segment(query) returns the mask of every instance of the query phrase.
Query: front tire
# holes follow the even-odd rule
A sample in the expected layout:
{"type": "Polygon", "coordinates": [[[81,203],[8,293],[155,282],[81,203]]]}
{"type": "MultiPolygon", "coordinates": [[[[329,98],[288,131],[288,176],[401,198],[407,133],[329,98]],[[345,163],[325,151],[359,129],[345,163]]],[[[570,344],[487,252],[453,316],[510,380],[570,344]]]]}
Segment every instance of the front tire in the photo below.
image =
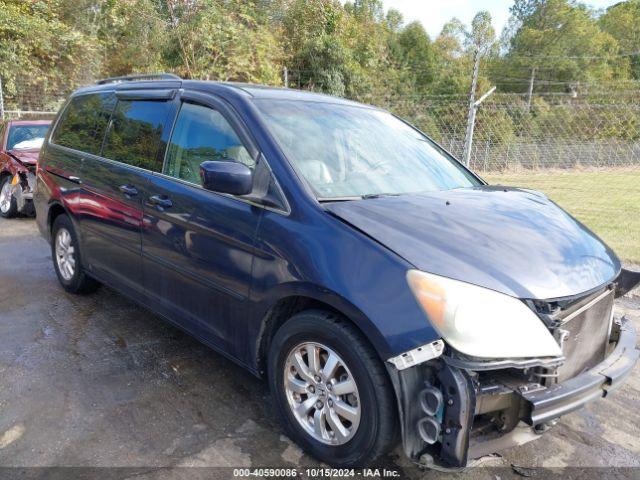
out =
{"type": "Polygon", "coordinates": [[[70,219],[65,215],[60,215],[55,220],[52,229],[52,237],[51,245],[52,257],[56,274],[61,285],[68,293],[79,294],[90,293],[96,290],[100,284],[95,280],[87,275],[84,270],[82,260],[78,239],[73,225],[70,219]]]}
{"type": "Polygon", "coordinates": [[[318,459],[336,467],[352,467],[367,466],[391,448],[396,439],[398,422],[394,394],[384,366],[373,349],[360,333],[349,321],[330,312],[311,310],[296,314],[279,329],[274,337],[269,351],[268,368],[270,389],[279,415],[290,437],[306,451],[318,459]]]}
{"type": "Polygon", "coordinates": [[[12,176],[6,175],[0,179],[0,216],[7,218],[14,218],[17,214],[17,202],[11,191],[12,189],[11,180],[12,182],[12,176]]]}

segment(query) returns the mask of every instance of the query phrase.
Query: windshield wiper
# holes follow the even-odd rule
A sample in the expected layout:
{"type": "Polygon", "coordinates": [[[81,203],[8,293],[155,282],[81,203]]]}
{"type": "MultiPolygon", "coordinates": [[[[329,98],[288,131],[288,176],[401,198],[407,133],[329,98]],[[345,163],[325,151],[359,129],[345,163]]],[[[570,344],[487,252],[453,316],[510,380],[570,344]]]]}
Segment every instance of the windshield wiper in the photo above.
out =
{"type": "Polygon", "coordinates": [[[373,199],[385,197],[400,196],[400,193],[373,193],[371,194],[367,194],[356,196],[330,197],[320,197],[316,199],[321,203],[328,202],[334,202],[351,201],[373,199]]]}
{"type": "Polygon", "coordinates": [[[335,202],[350,201],[359,200],[363,197],[359,196],[346,196],[344,197],[319,197],[317,198],[318,202],[322,203],[327,202],[335,202]]]}
{"type": "Polygon", "coordinates": [[[366,194],[361,196],[362,199],[373,199],[385,197],[390,197],[399,196],[402,194],[398,193],[374,193],[370,194],[366,194]]]}

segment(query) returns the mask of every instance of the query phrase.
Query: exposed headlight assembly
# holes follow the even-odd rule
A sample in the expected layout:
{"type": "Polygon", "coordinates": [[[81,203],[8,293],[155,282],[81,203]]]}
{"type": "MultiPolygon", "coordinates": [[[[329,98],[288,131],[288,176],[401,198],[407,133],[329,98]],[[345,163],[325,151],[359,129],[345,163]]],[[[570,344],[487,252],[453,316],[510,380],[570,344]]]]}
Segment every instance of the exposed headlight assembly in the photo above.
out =
{"type": "Polygon", "coordinates": [[[411,269],[407,274],[407,281],[416,299],[427,315],[434,327],[446,342],[457,351],[469,356],[486,359],[549,357],[555,357],[563,355],[559,346],[538,316],[519,299],[485,288],[459,281],[411,269]]]}

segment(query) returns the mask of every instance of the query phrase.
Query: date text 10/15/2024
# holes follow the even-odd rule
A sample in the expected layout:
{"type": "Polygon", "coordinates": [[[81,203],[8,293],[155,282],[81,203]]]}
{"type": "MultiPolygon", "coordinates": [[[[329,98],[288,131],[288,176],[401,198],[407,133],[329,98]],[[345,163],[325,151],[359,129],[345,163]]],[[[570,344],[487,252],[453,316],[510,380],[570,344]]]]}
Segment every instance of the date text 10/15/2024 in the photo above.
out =
{"type": "Polygon", "coordinates": [[[400,478],[400,473],[398,470],[383,468],[371,468],[357,469],[349,468],[345,469],[337,468],[241,468],[233,470],[233,478],[239,478],[258,477],[293,478],[297,477],[306,478],[400,478]]]}

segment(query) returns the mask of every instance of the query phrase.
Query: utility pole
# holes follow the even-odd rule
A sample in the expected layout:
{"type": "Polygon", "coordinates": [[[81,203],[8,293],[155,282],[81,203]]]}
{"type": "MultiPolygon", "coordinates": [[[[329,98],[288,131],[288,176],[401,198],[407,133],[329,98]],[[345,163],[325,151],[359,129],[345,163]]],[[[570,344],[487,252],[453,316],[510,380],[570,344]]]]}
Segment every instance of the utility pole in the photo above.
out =
{"type": "Polygon", "coordinates": [[[536,71],[536,67],[532,67],[531,74],[529,86],[527,100],[527,106],[529,112],[531,109],[534,84],[536,71]]]}
{"type": "Polygon", "coordinates": [[[3,91],[2,80],[0,77],[0,120],[4,121],[5,117],[4,102],[3,95],[3,91]]]}
{"type": "Polygon", "coordinates": [[[283,71],[283,77],[284,87],[287,88],[288,88],[289,84],[288,79],[288,70],[286,66],[284,66],[283,71]]]}
{"type": "Polygon", "coordinates": [[[468,121],[466,130],[464,150],[463,157],[463,161],[466,166],[469,166],[470,161],[474,130],[476,109],[475,103],[475,95],[479,73],[480,56],[480,45],[476,46],[474,64],[472,83],[469,99],[468,121]]]}

